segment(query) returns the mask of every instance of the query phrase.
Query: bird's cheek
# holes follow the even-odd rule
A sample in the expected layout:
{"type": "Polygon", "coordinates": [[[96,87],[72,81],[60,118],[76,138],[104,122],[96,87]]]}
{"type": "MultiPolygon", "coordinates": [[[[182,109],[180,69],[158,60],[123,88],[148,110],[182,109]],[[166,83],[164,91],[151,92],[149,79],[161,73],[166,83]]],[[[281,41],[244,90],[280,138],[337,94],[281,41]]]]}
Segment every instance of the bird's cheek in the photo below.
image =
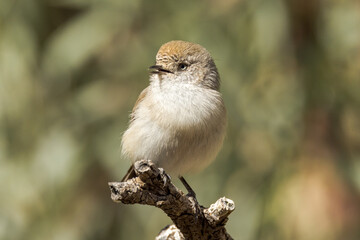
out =
{"type": "Polygon", "coordinates": [[[191,76],[187,75],[189,74],[181,73],[183,74],[179,74],[177,77],[177,81],[182,82],[190,82],[191,80],[191,76]]]}

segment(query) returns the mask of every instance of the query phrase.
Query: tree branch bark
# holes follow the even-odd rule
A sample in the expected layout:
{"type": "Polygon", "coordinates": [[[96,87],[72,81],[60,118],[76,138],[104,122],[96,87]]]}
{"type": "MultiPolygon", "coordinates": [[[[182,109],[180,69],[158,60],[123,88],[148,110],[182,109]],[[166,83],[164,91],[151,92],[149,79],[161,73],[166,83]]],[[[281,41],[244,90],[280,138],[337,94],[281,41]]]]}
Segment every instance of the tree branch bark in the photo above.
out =
{"type": "Polygon", "coordinates": [[[235,205],[233,201],[224,197],[218,200],[208,208],[199,205],[197,201],[194,197],[186,195],[172,183],[170,177],[164,172],[162,168],[158,168],[149,160],[142,160],[135,163],[134,167],[137,177],[130,179],[125,182],[110,182],[109,185],[111,192],[111,197],[113,201],[128,204],[140,204],[154,206],[160,208],[170,217],[174,224],[163,229],[157,237],[158,240],[173,239],[190,239],[194,240],[201,239],[232,239],[225,229],[225,225],[228,219],[229,214],[235,209],[235,205]]]}

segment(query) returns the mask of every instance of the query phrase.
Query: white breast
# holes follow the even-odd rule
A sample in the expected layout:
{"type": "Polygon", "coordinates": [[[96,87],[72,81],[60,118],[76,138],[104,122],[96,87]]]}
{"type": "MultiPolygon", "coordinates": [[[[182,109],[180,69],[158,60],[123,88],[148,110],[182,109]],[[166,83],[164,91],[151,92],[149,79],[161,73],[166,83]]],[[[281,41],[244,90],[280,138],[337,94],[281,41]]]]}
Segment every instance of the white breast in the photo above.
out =
{"type": "Polygon", "coordinates": [[[139,104],[134,113],[134,120],[124,134],[122,142],[122,153],[135,161],[142,159],[151,159],[161,167],[172,174],[181,175],[192,170],[199,170],[206,166],[214,159],[222,144],[225,132],[226,115],[224,106],[219,92],[214,90],[204,88],[188,83],[177,83],[165,81],[153,81],[148,90],[146,97],[139,104]]]}

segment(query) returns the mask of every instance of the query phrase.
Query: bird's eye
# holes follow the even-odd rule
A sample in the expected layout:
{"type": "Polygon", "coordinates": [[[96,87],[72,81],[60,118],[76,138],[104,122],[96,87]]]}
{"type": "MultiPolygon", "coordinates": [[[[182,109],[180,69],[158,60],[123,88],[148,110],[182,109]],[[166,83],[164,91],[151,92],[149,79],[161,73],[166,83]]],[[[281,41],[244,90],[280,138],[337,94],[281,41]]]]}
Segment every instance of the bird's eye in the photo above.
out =
{"type": "Polygon", "coordinates": [[[187,69],[188,65],[189,64],[183,63],[179,63],[178,68],[179,70],[183,70],[182,71],[187,69]]]}

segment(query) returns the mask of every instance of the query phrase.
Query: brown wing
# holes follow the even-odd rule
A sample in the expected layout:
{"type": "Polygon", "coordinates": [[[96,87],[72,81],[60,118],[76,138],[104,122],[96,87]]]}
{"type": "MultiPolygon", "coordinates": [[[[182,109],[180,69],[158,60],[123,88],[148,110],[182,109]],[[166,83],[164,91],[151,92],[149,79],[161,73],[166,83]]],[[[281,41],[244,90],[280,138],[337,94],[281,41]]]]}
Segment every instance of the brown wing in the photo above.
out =
{"type": "Polygon", "coordinates": [[[148,87],[144,89],[140,94],[136,102],[135,103],[134,108],[133,106],[132,112],[130,116],[130,121],[131,123],[134,119],[134,113],[137,108],[139,103],[142,102],[142,101],[145,97],[146,96],[148,91],[148,87]]]}
{"type": "MultiPolygon", "coordinates": [[[[134,113],[137,108],[139,103],[144,99],[148,91],[148,87],[141,92],[132,110],[132,112],[130,116],[130,121],[131,123],[134,119],[134,113]]],[[[136,176],[133,165],[131,165],[128,171],[125,175],[122,180],[122,182],[132,178],[136,176]]]]}

